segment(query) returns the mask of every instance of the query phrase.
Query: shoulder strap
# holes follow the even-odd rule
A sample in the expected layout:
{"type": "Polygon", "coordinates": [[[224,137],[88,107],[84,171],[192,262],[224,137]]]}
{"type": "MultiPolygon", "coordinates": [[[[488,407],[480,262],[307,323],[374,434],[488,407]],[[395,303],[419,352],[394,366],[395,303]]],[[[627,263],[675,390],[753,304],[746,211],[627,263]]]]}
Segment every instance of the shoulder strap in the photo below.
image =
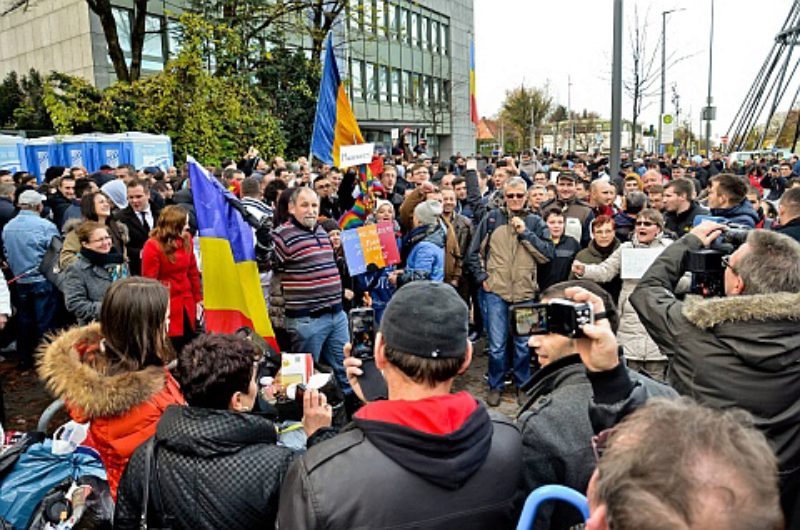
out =
{"type": "Polygon", "coordinates": [[[154,437],[152,437],[145,442],[144,483],[144,489],[142,501],[142,505],[139,528],[142,530],[147,530],[148,527],[147,522],[149,499],[149,489],[151,472],[151,468],[154,450],[154,437]]]}
{"type": "Polygon", "coordinates": [[[155,438],[153,435],[146,443],[145,450],[144,491],[140,524],[140,530],[146,530],[149,528],[148,523],[148,512],[151,495],[150,485],[152,480],[153,484],[152,493],[154,520],[156,524],[151,528],[155,529],[168,530],[172,528],[172,518],[166,515],[164,509],[160,492],[158,477],[158,465],[155,438]]]}

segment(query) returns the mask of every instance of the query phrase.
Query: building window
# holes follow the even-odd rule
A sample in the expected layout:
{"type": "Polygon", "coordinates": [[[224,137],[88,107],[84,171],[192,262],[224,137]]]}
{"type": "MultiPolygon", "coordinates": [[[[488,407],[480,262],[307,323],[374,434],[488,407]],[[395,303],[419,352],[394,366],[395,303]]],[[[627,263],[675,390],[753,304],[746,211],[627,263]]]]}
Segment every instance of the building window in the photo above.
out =
{"type": "Polygon", "coordinates": [[[363,11],[361,3],[361,0],[350,0],[349,5],[349,25],[352,30],[358,30],[362,28],[363,16],[363,11]]]}
{"type": "Polygon", "coordinates": [[[391,71],[391,102],[397,104],[401,103],[401,78],[402,70],[392,68],[391,71]]]}
{"type": "Polygon", "coordinates": [[[440,47],[442,55],[448,55],[449,45],[449,26],[443,23],[440,26],[440,47]]]}
{"type": "Polygon", "coordinates": [[[444,80],[442,90],[442,103],[445,105],[449,105],[451,98],[450,99],[451,86],[451,82],[448,80],[444,80]]]}
{"type": "Polygon", "coordinates": [[[179,39],[181,30],[181,26],[177,21],[167,19],[167,35],[168,53],[170,58],[177,56],[181,48],[179,39]]]}
{"type": "Polygon", "coordinates": [[[432,53],[439,53],[439,42],[440,38],[439,33],[439,22],[431,20],[430,25],[431,49],[432,53]]]}
{"type": "Polygon", "coordinates": [[[375,11],[374,9],[373,0],[363,0],[363,25],[365,33],[373,33],[375,27],[374,20],[375,11]]]}
{"type": "Polygon", "coordinates": [[[410,105],[414,105],[416,101],[417,76],[411,72],[407,71],[405,72],[406,84],[405,82],[406,93],[406,104],[410,105]]]}
{"type": "Polygon", "coordinates": [[[419,45],[420,40],[419,31],[419,15],[412,12],[410,16],[410,24],[411,40],[410,44],[415,47],[419,45]]]}
{"type": "Polygon", "coordinates": [[[401,8],[398,6],[387,4],[387,35],[391,38],[402,38],[400,34],[401,34],[400,22],[401,18],[401,8]]]}
{"type": "Polygon", "coordinates": [[[362,100],[364,96],[363,85],[363,77],[362,73],[363,67],[363,62],[359,60],[353,60],[351,64],[350,74],[351,92],[353,100],[362,100]]]}
{"type": "Polygon", "coordinates": [[[416,74],[417,88],[417,101],[419,106],[423,108],[427,106],[426,76],[422,74],[416,74]]]}
{"type": "Polygon", "coordinates": [[[410,45],[410,12],[403,8],[399,8],[399,31],[398,36],[400,40],[410,45]]]}
{"type": "Polygon", "coordinates": [[[375,7],[375,33],[386,37],[390,37],[390,33],[388,25],[387,6],[383,0],[376,0],[375,7]]]}
{"type": "Polygon", "coordinates": [[[387,66],[379,66],[379,87],[380,101],[385,102],[390,102],[389,91],[389,70],[387,66]]]}
{"type": "Polygon", "coordinates": [[[369,63],[365,63],[365,88],[367,101],[375,101],[378,99],[377,92],[377,84],[376,65],[369,63]]]}
{"type": "Polygon", "coordinates": [[[162,26],[162,17],[147,15],[145,21],[145,27],[146,33],[144,39],[142,53],[142,69],[159,71],[163,69],[165,63],[164,44],[163,38],[164,34],[164,30],[162,26]]]}
{"type": "Polygon", "coordinates": [[[421,25],[420,34],[420,47],[424,50],[429,49],[429,36],[428,32],[429,26],[429,21],[428,17],[420,16],[420,27],[421,25]]]}
{"type": "Polygon", "coordinates": [[[437,78],[433,80],[432,106],[441,106],[443,102],[442,101],[441,96],[442,80],[437,78]]]}
{"type": "Polygon", "coordinates": [[[112,12],[114,18],[120,46],[128,61],[130,65],[131,43],[132,39],[131,38],[132,25],[131,20],[131,12],[125,9],[113,7],[112,12]]]}

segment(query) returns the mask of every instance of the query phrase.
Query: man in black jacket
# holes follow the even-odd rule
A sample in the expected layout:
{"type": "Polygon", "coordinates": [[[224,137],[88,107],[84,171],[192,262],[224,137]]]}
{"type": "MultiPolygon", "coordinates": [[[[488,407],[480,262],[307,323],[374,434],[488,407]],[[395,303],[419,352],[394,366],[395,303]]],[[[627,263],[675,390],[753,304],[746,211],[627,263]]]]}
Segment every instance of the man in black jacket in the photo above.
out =
{"type": "Polygon", "coordinates": [[[787,528],[800,528],[800,347],[800,329],[796,323],[800,318],[800,245],[788,236],[765,230],[751,230],[745,243],[729,256],[724,274],[725,297],[705,299],[694,297],[681,301],[673,293],[685,270],[685,258],[688,253],[710,245],[726,228],[721,225],[705,221],[666,249],[643,276],[630,299],[644,326],[661,349],[670,359],[668,382],[680,393],[712,407],[722,408],[739,407],[753,414],[756,426],[765,433],[778,457],[781,474],[782,503],[787,519],[787,528]]]}
{"type": "Polygon", "coordinates": [[[670,232],[677,238],[681,237],[690,231],[693,227],[694,219],[699,215],[708,215],[709,211],[694,200],[694,185],[687,178],[677,178],[666,185],[664,193],[665,230],[670,232]]]}
{"type": "Polygon", "coordinates": [[[126,184],[127,190],[128,206],[117,214],[117,219],[128,227],[129,240],[126,245],[129,262],[130,275],[141,275],[141,252],[149,236],[150,231],[154,228],[161,210],[150,198],[149,184],[145,180],[133,179],[126,184]]]}
{"type": "Polygon", "coordinates": [[[786,191],[782,197],[778,207],[779,213],[780,226],[774,229],[778,232],[787,235],[800,242],[800,187],[795,187],[786,191]]]}
{"type": "Polygon", "coordinates": [[[381,322],[381,332],[375,337],[374,362],[346,359],[351,386],[360,393],[358,373],[376,367],[384,372],[389,400],[369,403],[354,415],[354,422],[342,433],[313,447],[292,465],[282,491],[278,526],[293,529],[351,528],[500,529],[516,527],[521,458],[519,433],[508,418],[492,413],[467,392],[450,393],[455,377],[468,369],[473,348],[467,338],[468,309],[451,285],[417,280],[398,290],[387,306],[381,322]]]}

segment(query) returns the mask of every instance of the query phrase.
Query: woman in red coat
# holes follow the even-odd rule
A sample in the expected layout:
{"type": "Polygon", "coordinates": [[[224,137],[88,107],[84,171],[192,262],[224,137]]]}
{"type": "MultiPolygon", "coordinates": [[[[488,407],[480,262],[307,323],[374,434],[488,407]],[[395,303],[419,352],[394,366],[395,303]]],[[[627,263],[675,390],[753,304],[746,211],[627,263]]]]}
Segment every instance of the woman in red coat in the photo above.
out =
{"type": "Polygon", "coordinates": [[[142,275],[159,281],[169,288],[170,293],[169,336],[176,352],[180,352],[184,346],[196,336],[196,323],[202,312],[202,298],[199,272],[194,254],[192,241],[188,231],[188,212],[179,206],[168,206],[161,212],[156,225],[142,251],[142,275]]]}

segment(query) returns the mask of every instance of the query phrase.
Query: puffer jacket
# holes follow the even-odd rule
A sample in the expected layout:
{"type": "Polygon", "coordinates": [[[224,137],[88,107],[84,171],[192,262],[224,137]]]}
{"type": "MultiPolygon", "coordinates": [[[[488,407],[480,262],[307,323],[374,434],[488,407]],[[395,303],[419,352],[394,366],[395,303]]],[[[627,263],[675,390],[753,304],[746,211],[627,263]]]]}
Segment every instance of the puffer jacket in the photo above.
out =
{"type": "Polygon", "coordinates": [[[67,270],[64,274],[64,282],[62,287],[67,311],[75,315],[80,325],[85,325],[99,318],[102,300],[106,292],[114,280],[127,277],[127,266],[123,263],[116,266],[113,273],[107,268],[93,264],[80,254],[78,259],[67,270]]]}
{"type": "Polygon", "coordinates": [[[728,223],[742,225],[753,229],[759,220],[758,214],[749,202],[745,199],[739,204],[733,207],[724,209],[711,209],[711,215],[725,218],[728,223]]]}
{"type": "MultiPolygon", "coordinates": [[[[630,304],[629,298],[638,283],[637,279],[623,279],[619,300],[620,316],[620,324],[617,337],[627,359],[642,361],[663,361],[667,359],[642,325],[636,312],[630,304]]],[[[667,247],[672,241],[660,234],[649,244],[640,244],[634,232],[631,241],[623,243],[607,260],[598,264],[586,264],[584,273],[581,278],[598,282],[609,282],[620,275],[622,262],[622,250],[628,248],[660,248],[667,247]]]]}
{"type": "Polygon", "coordinates": [[[420,280],[443,281],[445,277],[444,273],[445,257],[445,241],[446,235],[444,223],[440,223],[435,226],[425,225],[417,227],[409,233],[403,247],[410,249],[402,275],[397,279],[398,287],[410,282],[420,280]]]}
{"type": "Polygon", "coordinates": [[[519,432],[510,420],[485,408],[466,392],[411,401],[389,400],[368,403],[355,415],[354,422],[337,436],[314,446],[291,466],[280,498],[279,527],[283,529],[368,529],[409,528],[474,530],[490,528],[499,530],[516,527],[521,497],[521,445],[519,432]]]}
{"type": "Polygon", "coordinates": [[[754,415],[754,425],[763,431],[776,453],[779,464],[782,502],[787,519],[787,529],[800,529],[800,399],[800,293],[785,292],[703,299],[689,296],[683,302],[675,296],[676,286],[684,273],[685,253],[703,248],[700,239],[690,233],[669,247],[655,262],[641,280],[629,299],[656,342],[671,359],[668,381],[679,393],[693,398],[702,404],[717,408],[741,408],[754,415]]]}
{"type": "MultiPolygon", "coordinates": [[[[293,456],[292,450],[278,446],[275,425],[267,419],[257,415],[193,407],[169,406],[159,422],[155,435],[158,482],[164,514],[174,518],[173,529],[232,529],[273,528],[277,514],[280,489],[293,456]]],[[[139,529],[143,498],[146,446],[142,445],[132,456],[120,483],[114,517],[114,529],[139,529]]],[[[151,472],[151,499],[155,479],[151,472]]]]}
{"type": "Polygon", "coordinates": [[[537,276],[537,264],[546,263],[554,257],[555,249],[548,229],[541,217],[526,210],[519,212],[527,228],[519,235],[508,223],[509,211],[504,207],[489,212],[480,223],[472,240],[468,257],[468,268],[477,284],[487,281],[490,290],[508,302],[512,303],[532,300],[538,291],[537,276]]]}
{"type": "Polygon", "coordinates": [[[102,338],[99,323],[70,329],[45,346],[39,358],[38,373],[49,391],[56,397],[64,401],[71,417],[80,423],[91,422],[89,434],[85,444],[98,450],[106,470],[111,493],[115,498],[120,478],[130,457],[138,446],[154,434],[158,420],[169,405],[185,403],[178,384],[163,366],[149,366],[134,372],[109,373],[109,361],[100,345],[102,338]]]}

